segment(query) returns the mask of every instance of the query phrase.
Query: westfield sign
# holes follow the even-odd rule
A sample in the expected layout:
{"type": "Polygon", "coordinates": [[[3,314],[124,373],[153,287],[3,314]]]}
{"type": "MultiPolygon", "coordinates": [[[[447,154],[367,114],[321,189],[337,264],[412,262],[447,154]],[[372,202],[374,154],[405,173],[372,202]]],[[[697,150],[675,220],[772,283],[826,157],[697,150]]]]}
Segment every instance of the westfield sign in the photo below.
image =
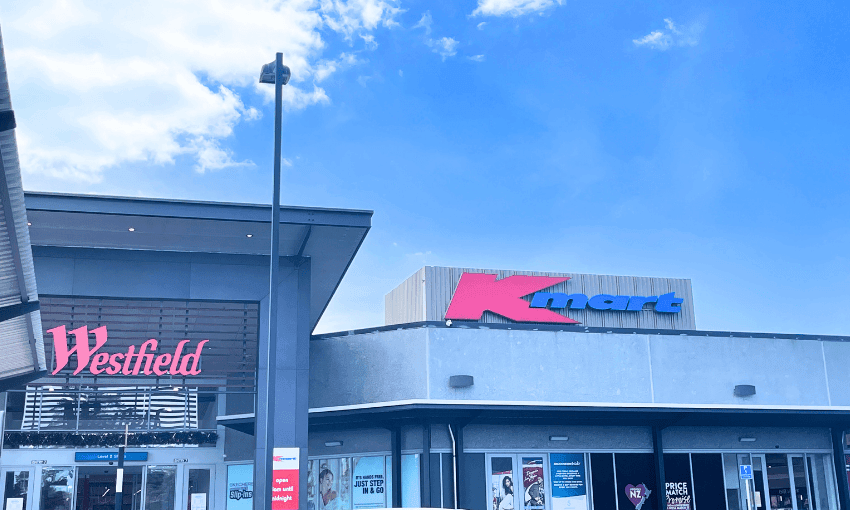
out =
{"type": "Polygon", "coordinates": [[[484,312],[488,311],[518,322],[558,323],[563,324],[579,324],[580,322],[553,311],[550,309],[567,309],[580,310],[588,307],[595,310],[607,310],[629,312],[641,312],[648,303],[658,313],[680,313],[683,299],[675,297],[674,292],[656,296],[615,296],[601,293],[590,298],[584,294],[549,293],[539,291],[569,280],[569,277],[553,277],[516,275],[497,280],[497,274],[463,273],[460,279],[445,316],[446,319],[459,320],[480,320],[484,312]],[[534,294],[530,302],[521,298],[534,294]]]}
{"type": "Polygon", "coordinates": [[[201,340],[193,353],[184,353],[184,348],[191,340],[183,340],[179,342],[174,352],[157,354],[158,341],[153,338],[143,342],[136,353],[137,346],[130,345],[126,353],[114,353],[98,352],[107,342],[107,327],[103,326],[89,331],[87,325],[68,332],[74,337],[74,346],[69,345],[67,329],[64,325],[46,331],[53,335],[56,366],[51,375],[55,375],[68,365],[71,355],[75,353],[77,365],[72,375],[76,375],[86,369],[92,374],[125,375],[180,375],[187,376],[200,374],[199,362],[203,347],[210,340],[201,340]],[[90,342],[90,334],[94,334],[94,346],[90,342]]]}

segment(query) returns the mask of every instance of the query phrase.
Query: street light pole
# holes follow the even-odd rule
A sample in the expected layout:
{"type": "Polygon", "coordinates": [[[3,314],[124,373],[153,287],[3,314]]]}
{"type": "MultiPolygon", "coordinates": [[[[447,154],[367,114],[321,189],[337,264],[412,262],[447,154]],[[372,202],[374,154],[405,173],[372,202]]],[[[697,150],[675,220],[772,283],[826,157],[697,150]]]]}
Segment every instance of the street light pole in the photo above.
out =
{"type": "MultiPolygon", "coordinates": [[[[282,87],[289,82],[290,69],[282,64],[282,53],[277,53],[275,62],[264,65],[260,77],[260,83],[273,83],[275,87],[275,141],[273,191],[271,223],[271,234],[268,331],[266,355],[266,366],[265,395],[264,401],[257,404],[264,406],[264,411],[257,409],[257,421],[262,417],[264,426],[255,425],[255,430],[264,432],[261,445],[262,458],[255,458],[256,466],[263,470],[264,476],[260,479],[268,484],[272,478],[274,438],[275,396],[275,372],[274,367],[277,361],[277,329],[278,295],[280,202],[281,159],[282,87]]],[[[266,492],[267,487],[255,487],[255,501],[264,501],[265,510],[269,510],[271,506],[270,494],[266,492]],[[263,492],[263,497],[256,498],[257,489],[263,492]]]]}

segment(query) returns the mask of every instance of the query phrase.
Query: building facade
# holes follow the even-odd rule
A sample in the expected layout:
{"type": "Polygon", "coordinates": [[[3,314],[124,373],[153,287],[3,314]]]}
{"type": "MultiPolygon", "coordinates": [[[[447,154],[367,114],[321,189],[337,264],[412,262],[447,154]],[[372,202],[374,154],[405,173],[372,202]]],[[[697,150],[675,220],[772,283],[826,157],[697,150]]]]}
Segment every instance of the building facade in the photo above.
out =
{"type": "Polygon", "coordinates": [[[850,428],[850,337],[698,331],[689,279],[424,267],[386,296],[386,325],[369,329],[310,335],[369,229],[371,212],[288,208],[282,209],[277,358],[270,363],[262,346],[268,331],[268,207],[29,193],[27,202],[49,375],[3,395],[3,444],[0,460],[4,509],[87,510],[114,508],[117,446],[127,441],[124,509],[191,510],[265,508],[272,489],[255,461],[266,447],[287,446],[299,448],[297,509],[356,510],[389,507],[435,507],[477,510],[815,510],[849,508],[845,429],[850,428]],[[262,444],[262,403],[267,381],[274,383],[273,445],[262,444]]]}
{"type": "Polygon", "coordinates": [[[4,427],[0,471],[4,509],[92,510],[115,507],[118,445],[128,444],[123,483],[123,509],[194,510],[253,508],[270,500],[270,492],[254,493],[254,483],[268,485],[255,462],[267,447],[293,447],[300,450],[300,469],[307,477],[309,337],[370,227],[371,211],[282,207],[280,226],[280,280],[271,288],[269,280],[271,207],[267,206],[32,193],[26,196],[49,374],[3,395],[4,427]],[[269,363],[262,347],[268,335],[270,288],[278,293],[277,330],[278,358],[269,363]],[[268,373],[276,393],[270,446],[254,439],[263,434],[261,402],[268,387],[268,373]]]}
{"type": "Polygon", "coordinates": [[[697,331],[688,280],[425,267],[387,295],[385,327],[314,336],[311,344],[310,447],[311,496],[320,508],[331,493],[344,500],[339,508],[368,508],[357,483],[373,471],[356,471],[361,460],[388,455],[386,478],[398,480],[391,489],[401,493],[387,503],[481,510],[826,509],[847,508],[846,430],[850,416],[850,379],[844,366],[850,357],[850,337],[697,331]],[[317,479],[325,471],[335,473],[329,488],[317,479]]]}

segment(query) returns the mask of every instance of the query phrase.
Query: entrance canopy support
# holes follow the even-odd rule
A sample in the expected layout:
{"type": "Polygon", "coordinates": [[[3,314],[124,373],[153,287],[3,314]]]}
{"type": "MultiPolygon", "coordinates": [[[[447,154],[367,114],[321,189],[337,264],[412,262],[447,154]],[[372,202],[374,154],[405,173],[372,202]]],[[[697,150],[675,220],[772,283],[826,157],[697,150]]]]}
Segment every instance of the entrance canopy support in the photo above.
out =
{"type": "Polygon", "coordinates": [[[834,463],[838,486],[839,505],[841,509],[850,509],[850,481],[848,478],[844,449],[845,441],[845,430],[841,428],[833,428],[831,431],[832,439],[834,463]]]}

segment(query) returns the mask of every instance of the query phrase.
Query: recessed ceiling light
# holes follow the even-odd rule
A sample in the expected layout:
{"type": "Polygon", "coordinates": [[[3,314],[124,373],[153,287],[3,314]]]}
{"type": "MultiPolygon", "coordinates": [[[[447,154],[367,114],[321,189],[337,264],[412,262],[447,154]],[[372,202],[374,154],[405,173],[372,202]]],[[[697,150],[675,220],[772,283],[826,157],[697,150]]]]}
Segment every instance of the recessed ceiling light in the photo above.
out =
{"type": "Polygon", "coordinates": [[[246,237],[251,238],[253,237],[253,234],[246,234],[246,237]]]}
{"type": "Polygon", "coordinates": [[[128,229],[130,232],[134,232],[135,230],[135,228],[131,227],[128,229]]]}

